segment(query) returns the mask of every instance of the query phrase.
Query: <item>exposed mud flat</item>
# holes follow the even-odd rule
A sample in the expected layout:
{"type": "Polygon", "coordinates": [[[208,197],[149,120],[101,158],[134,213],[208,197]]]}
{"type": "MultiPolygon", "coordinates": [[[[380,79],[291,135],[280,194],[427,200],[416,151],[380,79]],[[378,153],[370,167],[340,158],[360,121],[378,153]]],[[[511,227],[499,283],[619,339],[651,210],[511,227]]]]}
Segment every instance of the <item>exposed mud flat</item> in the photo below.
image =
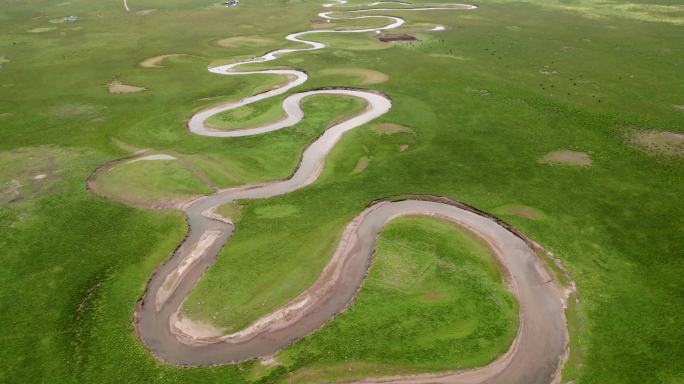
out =
{"type": "Polygon", "coordinates": [[[172,324],[175,333],[183,335],[197,335],[203,338],[210,338],[219,337],[226,332],[225,331],[217,328],[211,324],[191,319],[182,315],[182,313],[178,313],[172,324]]]}
{"type": "Polygon", "coordinates": [[[146,90],[146,88],[137,86],[129,85],[124,84],[118,80],[114,80],[108,84],[108,91],[114,94],[137,93],[142,92],[146,90]]]}
{"type": "Polygon", "coordinates": [[[158,311],[181,282],[186,273],[188,273],[192,266],[196,264],[202,256],[221,236],[221,231],[217,230],[205,231],[193,248],[171,274],[167,274],[161,287],[157,292],[155,299],[155,304],[158,311]]]}
{"type": "Polygon", "coordinates": [[[635,146],[649,153],[656,155],[661,155],[671,157],[684,157],[684,133],[664,131],[651,130],[649,131],[638,131],[633,133],[629,141],[635,146]]]}
{"type": "Polygon", "coordinates": [[[567,150],[563,150],[561,151],[556,151],[549,153],[540,159],[539,158],[539,162],[545,164],[560,164],[576,166],[582,166],[584,167],[592,165],[592,160],[588,154],[583,152],[567,150]]]}

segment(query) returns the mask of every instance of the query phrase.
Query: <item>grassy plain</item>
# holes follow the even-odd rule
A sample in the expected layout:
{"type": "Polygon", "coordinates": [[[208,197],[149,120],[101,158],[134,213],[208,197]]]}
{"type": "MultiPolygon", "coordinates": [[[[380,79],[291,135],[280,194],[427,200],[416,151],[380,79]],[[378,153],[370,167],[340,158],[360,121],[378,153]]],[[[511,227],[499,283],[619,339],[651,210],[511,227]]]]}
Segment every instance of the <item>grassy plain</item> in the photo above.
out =
{"type": "Polygon", "coordinates": [[[403,217],[388,224],[380,235],[373,266],[354,305],[324,328],[284,351],[277,358],[304,366],[304,361],[312,365],[295,373],[287,380],[294,381],[330,380],[345,377],[356,377],[396,371],[435,371],[484,365],[506,351],[517,330],[517,305],[511,294],[503,287],[501,274],[494,263],[490,250],[479,238],[449,222],[425,217],[403,217]]]}
{"type": "MultiPolygon", "coordinates": [[[[635,148],[626,135],[636,129],[682,132],[684,90],[681,75],[684,60],[682,10],[673,2],[524,2],[482,1],[477,11],[396,12],[417,25],[444,24],[449,30],[416,34],[421,40],[405,44],[382,44],[365,34],[320,37],[332,45],[326,50],[288,55],[272,64],[306,69],[311,80],[295,91],[317,87],[356,85],[348,77],[323,72],[337,66],[372,69],[389,75],[387,82],[371,85],[393,98],[393,110],[378,120],[410,127],[413,133],[378,134],[370,124],[347,134],[331,153],[321,179],[308,188],[274,199],[244,202],[234,237],[192,295],[207,294],[203,307],[190,308],[198,317],[215,315],[229,323],[228,310],[239,308],[242,324],[286,301],[310,283],[326,262],[344,225],[373,199],[413,192],[443,194],[489,211],[512,206],[527,206],[544,214],[531,218],[503,208],[500,215],[560,256],[577,282],[580,292],[570,311],[571,355],[563,377],[576,383],[677,383],[684,378],[683,288],[684,166],[681,157],[661,156],[635,148]],[[594,161],[588,168],[539,164],[538,158],[558,149],[587,152],[594,161]],[[354,172],[361,157],[369,160],[364,172],[354,172]]],[[[94,196],[85,190],[85,177],[102,162],[127,154],[131,146],[198,159],[216,175],[218,186],[287,176],[314,132],[298,133],[299,127],[257,137],[223,140],[191,135],[184,122],[194,111],[216,102],[243,97],[283,81],[275,76],[218,77],[205,71],[209,63],[230,61],[295,43],[281,43],[285,34],[309,28],[321,4],[313,1],[244,1],[240,7],[228,9],[206,0],[131,0],[128,14],[119,2],[11,0],[0,10],[0,205],[0,282],[2,382],[245,382],[265,374],[264,382],[339,367],[338,355],[285,359],[282,367],[265,369],[255,362],[214,368],[178,368],[158,363],[137,340],[131,325],[133,306],[151,272],[179,242],[185,229],[183,217],[176,211],[142,211],[94,196]],[[109,94],[106,84],[115,79],[147,88],[143,93],[109,94]],[[261,43],[222,48],[216,41],[233,36],[268,37],[261,43]],[[164,61],[164,68],[142,68],[137,64],[146,58],[171,53],[188,54],[164,61]],[[78,22],[58,22],[72,13],[80,17],[78,22]]],[[[353,344],[353,334],[343,332],[344,325],[361,322],[354,309],[290,351],[328,347],[329,338],[338,335],[340,346],[353,344]]],[[[421,368],[399,351],[388,369],[421,368]]],[[[359,367],[376,364],[368,350],[353,350],[359,367]]],[[[333,115],[322,112],[310,116],[325,124],[333,115]]]]}
{"type": "Polygon", "coordinates": [[[285,115],[280,103],[259,102],[252,105],[243,106],[234,110],[228,111],[215,115],[208,119],[207,124],[215,128],[223,130],[229,130],[253,127],[259,126],[270,122],[274,122],[282,119],[285,115]]]}
{"type": "MultiPolygon", "coordinates": [[[[96,178],[98,192],[112,199],[143,207],[168,206],[169,202],[186,200],[195,195],[210,193],[214,190],[258,181],[285,178],[292,172],[299,160],[301,149],[308,143],[320,134],[322,130],[344,117],[356,114],[364,109],[366,104],[362,99],[344,96],[326,96],[314,95],[303,100],[302,107],[306,114],[302,122],[285,133],[277,134],[270,138],[266,137],[264,145],[249,151],[241,150],[236,147],[229,148],[231,155],[245,159],[244,163],[235,162],[231,165],[224,165],[216,153],[209,152],[173,154],[178,160],[146,161],[127,162],[114,167],[96,178]]],[[[233,120],[231,115],[224,115],[225,122],[240,124],[262,124],[280,119],[269,114],[270,119],[259,117],[233,120]]],[[[253,109],[265,108],[274,112],[283,99],[266,101],[253,109]]]]}

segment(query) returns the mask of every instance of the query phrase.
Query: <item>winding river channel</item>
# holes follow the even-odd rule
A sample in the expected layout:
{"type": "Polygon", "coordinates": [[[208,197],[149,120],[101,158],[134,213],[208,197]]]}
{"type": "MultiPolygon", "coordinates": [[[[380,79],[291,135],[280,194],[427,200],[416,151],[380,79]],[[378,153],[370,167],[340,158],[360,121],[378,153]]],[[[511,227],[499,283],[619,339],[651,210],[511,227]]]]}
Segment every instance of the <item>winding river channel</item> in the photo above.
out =
{"type": "MultiPolygon", "coordinates": [[[[210,128],[205,121],[212,115],[282,94],[306,82],[307,73],[292,69],[237,71],[237,66],[274,60],[284,54],[325,48],[325,44],[303,38],[309,33],[362,33],[393,29],[405,23],[401,17],[356,14],[373,11],[399,12],[437,10],[473,10],[476,6],[456,4],[413,6],[407,3],[393,2],[395,8],[344,9],[345,19],[377,18],[388,22],[381,27],[347,30],[313,30],[287,35],[287,40],[303,44],[303,48],[279,49],[249,60],[208,68],[211,72],[221,75],[279,74],[289,76],[290,81],[284,86],[242,99],[210,107],[195,114],[187,124],[194,134],[216,137],[232,137],[262,134],[294,125],[303,118],[301,100],[311,95],[326,94],[345,95],[364,99],[369,105],[364,112],[330,127],[305,150],[295,173],[288,179],[249,185],[224,190],[191,201],[184,208],[190,228],[186,238],[173,255],[157,269],[149,281],[146,292],[136,306],[136,328],[141,339],[154,355],[164,362],[180,365],[211,365],[233,363],[274,354],[287,345],[313,332],[350,305],[358,292],[370,265],[378,233],[389,220],[402,215],[429,215],[451,220],[469,229],[488,243],[507,272],[508,287],[520,303],[520,329],[509,350],[489,365],[475,369],[434,374],[369,378],[361,382],[487,383],[550,383],[558,378],[567,348],[567,331],[564,313],[564,295],[547,273],[534,248],[534,243],[516,231],[492,217],[460,203],[441,198],[423,196],[403,201],[379,201],[371,204],[347,226],[335,252],[315,283],[291,301],[236,333],[224,334],[209,326],[182,317],[183,302],[233,232],[233,222],[214,213],[215,207],[239,199],[266,198],[291,192],[313,183],[320,175],[326,156],[346,132],[367,123],[389,111],[393,105],[387,96],[374,91],[353,89],[320,89],[291,94],[283,102],[285,119],[250,129],[223,131],[210,128]]],[[[319,13],[321,18],[336,19],[334,12],[319,13]]],[[[337,0],[328,7],[343,5],[345,0],[337,0]]],[[[387,2],[378,2],[368,5],[373,7],[387,2]]]]}

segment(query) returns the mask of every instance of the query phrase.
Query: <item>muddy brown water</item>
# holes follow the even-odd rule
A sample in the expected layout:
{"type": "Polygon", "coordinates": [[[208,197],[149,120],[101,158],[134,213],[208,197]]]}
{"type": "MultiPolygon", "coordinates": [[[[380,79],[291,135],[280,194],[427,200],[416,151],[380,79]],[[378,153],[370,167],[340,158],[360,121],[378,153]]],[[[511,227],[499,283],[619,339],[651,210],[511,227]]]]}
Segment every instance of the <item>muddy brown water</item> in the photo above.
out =
{"type": "MultiPolygon", "coordinates": [[[[302,98],[316,94],[336,94],[362,98],[368,102],[368,108],[361,114],[330,127],[304,151],[299,167],[289,179],[228,189],[193,201],[184,208],[190,228],[186,238],[173,255],[157,269],[149,281],[146,292],[136,308],[136,328],[141,339],[154,355],[164,362],[180,365],[213,365],[231,363],[272,355],[289,344],[315,331],[350,304],[359,290],[370,264],[378,233],[390,219],[404,215],[433,215],[452,220],[469,229],[488,242],[509,274],[510,288],[520,302],[520,327],[515,341],[506,353],[487,366],[471,370],[426,375],[368,378],[364,382],[535,383],[551,383],[563,358],[567,343],[567,334],[563,309],[563,295],[548,277],[541,262],[525,241],[490,218],[460,207],[435,201],[413,200],[375,203],[349,224],[335,253],[317,281],[295,299],[256,321],[242,331],[228,335],[207,335],[179,332],[174,322],[187,296],[228,240],[233,230],[233,224],[209,217],[209,212],[216,207],[237,199],[266,198],[291,192],[310,184],[318,178],[328,153],[346,132],[371,121],[389,111],[392,102],[386,96],[370,91],[347,89],[327,89],[296,93],[287,97],[282,103],[287,116],[280,121],[249,129],[229,131],[217,131],[206,126],[205,120],[214,114],[281,94],[307,80],[306,73],[295,70],[273,70],[238,72],[233,68],[245,64],[275,60],[280,54],[325,48],[324,44],[299,38],[311,30],[286,36],[288,40],[304,43],[308,48],[276,50],[254,59],[208,69],[215,74],[242,75],[254,73],[275,73],[291,75],[293,80],[283,87],[239,100],[210,107],[195,114],[189,122],[189,129],[196,134],[218,137],[231,137],[261,134],[294,125],[304,116],[300,106],[302,98]],[[191,263],[187,262],[203,236],[210,231],[217,231],[220,236],[191,263]],[[176,276],[174,285],[165,284],[168,276],[176,276]]],[[[392,23],[377,28],[341,31],[315,31],[316,33],[365,32],[395,28],[403,24],[403,19],[391,16],[363,16],[354,18],[389,18],[392,23]]],[[[473,9],[473,6],[455,5],[401,10],[456,9],[473,9]]],[[[331,11],[318,16],[333,19],[331,11]]],[[[354,10],[346,12],[364,12],[368,10],[354,10]]]]}

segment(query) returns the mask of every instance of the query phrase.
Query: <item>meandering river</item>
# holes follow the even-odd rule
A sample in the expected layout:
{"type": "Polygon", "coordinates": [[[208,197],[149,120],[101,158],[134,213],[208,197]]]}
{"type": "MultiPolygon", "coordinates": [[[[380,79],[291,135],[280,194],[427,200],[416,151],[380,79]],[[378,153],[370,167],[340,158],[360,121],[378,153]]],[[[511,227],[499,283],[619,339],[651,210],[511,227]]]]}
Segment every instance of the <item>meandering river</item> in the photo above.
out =
{"type": "MultiPolygon", "coordinates": [[[[290,302],[257,320],[241,331],[226,336],[209,325],[197,323],[182,317],[182,305],[191,290],[228,240],[233,229],[231,222],[212,213],[217,206],[239,199],[266,198],[291,192],[313,183],[320,175],[326,156],[346,132],[367,123],[389,111],[393,105],[387,96],[374,91],[354,89],[320,89],[291,94],[282,102],[286,117],[279,121],[247,129],[224,131],[212,129],[205,122],[210,116],[282,94],[306,82],[307,73],[292,69],[240,71],[236,69],[247,64],[271,61],[285,54],[325,48],[325,44],[304,38],[307,34],[334,33],[364,33],[397,28],[405,22],[401,17],[370,15],[353,16],[363,12],[379,11],[394,12],[440,10],[473,10],[473,5],[445,4],[415,7],[407,3],[395,2],[396,8],[352,9],[341,11],[350,19],[377,18],[388,22],[380,27],[344,30],[313,30],[287,35],[287,40],[303,44],[302,48],[279,49],[255,58],[208,69],[219,75],[242,76],[267,73],[286,75],[291,79],[287,84],[273,90],[208,108],[195,114],[188,123],[189,129],[196,134],[215,137],[232,137],[262,134],[294,125],[303,118],[301,99],[318,94],[345,95],[364,99],[369,105],[364,112],[330,127],[305,150],[295,173],[288,179],[227,189],[192,201],[184,207],[190,228],[186,238],[173,255],[155,271],[136,309],[136,328],[145,345],[162,361],[180,365],[208,365],[232,363],[274,354],[288,344],[313,332],[350,304],[359,290],[370,264],[378,233],[389,220],[401,215],[431,215],[454,221],[467,228],[488,242],[507,272],[509,287],[520,303],[520,329],[509,351],[487,366],[470,370],[421,375],[369,378],[362,382],[491,383],[550,383],[556,378],[566,352],[567,332],[564,314],[564,295],[552,280],[527,239],[489,216],[460,204],[439,199],[413,199],[395,202],[381,201],[370,205],[348,225],[334,254],[316,282],[290,302]]],[[[333,20],[337,12],[323,12],[318,16],[333,20]]],[[[327,7],[344,4],[345,0],[336,0],[335,4],[323,5],[327,7]]],[[[388,2],[376,2],[372,6],[388,2]]]]}

